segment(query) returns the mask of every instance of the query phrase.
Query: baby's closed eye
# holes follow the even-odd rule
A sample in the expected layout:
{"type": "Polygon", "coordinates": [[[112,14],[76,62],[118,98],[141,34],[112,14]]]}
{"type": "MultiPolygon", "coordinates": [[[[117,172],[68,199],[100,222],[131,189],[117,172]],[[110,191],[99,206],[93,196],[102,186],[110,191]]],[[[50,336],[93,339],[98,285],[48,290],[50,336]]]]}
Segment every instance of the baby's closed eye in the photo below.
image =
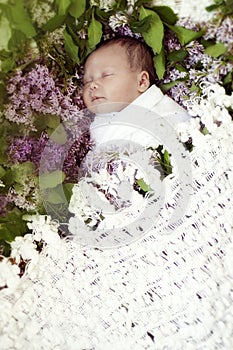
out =
{"type": "Polygon", "coordinates": [[[86,86],[90,84],[94,81],[96,80],[97,82],[101,77],[101,79],[104,78],[109,77],[114,75],[114,73],[106,72],[107,73],[103,73],[100,77],[95,79],[91,78],[84,79],[84,86],[86,86]]]}
{"type": "Polygon", "coordinates": [[[114,75],[113,73],[103,73],[102,77],[108,77],[114,75]]]}
{"type": "Polygon", "coordinates": [[[90,84],[92,81],[92,79],[89,79],[85,80],[84,78],[83,84],[86,85],[90,84]]]}

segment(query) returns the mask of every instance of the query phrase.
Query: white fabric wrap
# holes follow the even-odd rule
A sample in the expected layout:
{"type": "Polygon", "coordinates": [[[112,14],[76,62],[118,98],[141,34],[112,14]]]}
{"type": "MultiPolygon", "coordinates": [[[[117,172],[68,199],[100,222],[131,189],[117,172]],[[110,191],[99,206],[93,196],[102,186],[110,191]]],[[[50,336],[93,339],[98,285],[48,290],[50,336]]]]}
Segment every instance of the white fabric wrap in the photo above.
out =
{"type": "Polygon", "coordinates": [[[36,264],[29,263],[27,270],[14,290],[6,288],[1,291],[0,314],[0,350],[8,349],[57,349],[61,350],[106,349],[120,350],[137,349],[195,349],[232,349],[233,335],[233,278],[232,209],[232,190],[233,178],[232,174],[233,154],[232,138],[233,132],[229,130],[230,135],[228,139],[210,137],[191,152],[193,172],[193,192],[191,202],[186,214],[179,224],[169,232],[165,229],[167,212],[175,209],[177,195],[176,185],[170,178],[173,195],[161,213],[164,218],[161,225],[156,226],[144,237],[128,246],[112,249],[101,250],[81,247],[71,241],[59,240],[59,244],[47,244],[40,254],[36,264]]]}

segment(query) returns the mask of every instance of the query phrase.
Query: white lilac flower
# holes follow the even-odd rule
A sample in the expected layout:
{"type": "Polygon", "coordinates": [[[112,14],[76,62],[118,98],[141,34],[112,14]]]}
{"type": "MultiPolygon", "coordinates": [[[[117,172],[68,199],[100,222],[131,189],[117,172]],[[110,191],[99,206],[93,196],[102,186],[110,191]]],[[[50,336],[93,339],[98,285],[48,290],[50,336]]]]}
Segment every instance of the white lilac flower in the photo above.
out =
{"type": "Polygon", "coordinates": [[[50,244],[54,243],[55,245],[60,239],[58,232],[59,223],[51,219],[51,217],[46,215],[31,215],[26,218],[30,221],[27,224],[29,228],[33,231],[33,239],[39,242],[41,240],[46,243],[50,244]]]}
{"type": "Polygon", "coordinates": [[[86,217],[87,218],[94,214],[94,209],[92,209],[92,204],[93,202],[90,197],[92,196],[92,197],[96,195],[96,189],[91,183],[90,185],[86,183],[87,182],[81,180],[79,183],[74,185],[72,192],[72,196],[69,205],[69,211],[74,214],[77,215],[82,215],[86,217]],[[87,189],[87,191],[84,190],[87,189]],[[94,195],[93,193],[94,190],[94,195]]]}
{"type": "Polygon", "coordinates": [[[55,16],[55,14],[53,0],[48,0],[40,1],[34,0],[30,3],[29,4],[29,10],[30,10],[33,22],[34,22],[40,27],[44,25],[48,20],[55,16]]]}
{"type": "Polygon", "coordinates": [[[134,7],[136,0],[127,0],[127,2],[128,8],[130,6],[134,7]]]}
{"type": "Polygon", "coordinates": [[[91,0],[90,3],[90,7],[96,6],[100,8],[101,9],[102,9],[107,12],[107,11],[111,10],[115,2],[115,0],[91,0]]]}
{"type": "Polygon", "coordinates": [[[120,27],[124,27],[127,23],[127,17],[124,15],[120,13],[116,13],[115,15],[110,16],[109,21],[109,25],[113,31],[117,31],[115,30],[120,27]]]}
{"type": "Polygon", "coordinates": [[[87,35],[87,33],[85,29],[82,29],[77,33],[78,35],[81,39],[85,39],[87,35]]]}
{"type": "Polygon", "coordinates": [[[190,137],[194,146],[203,141],[207,141],[208,137],[203,134],[200,127],[200,121],[206,127],[208,134],[212,134],[217,139],[225,139],[228,144],[229,142],[229,138],[232,128],[232,119],[227,108],[233,104],[233,96],[226,95],[225,89],[221,86],[217,84],[211,84],[206,82],[201,84],[202,96],[191,100],[187,101],[186,106],[190,115],[195,116],[186,125],[182,124],[178,124],[177,128],[177,132],[181,141],[186,143],[190,137]]]}
{"type": "Polygon", "coordinates": [[[0,263],[0,288],[2,288],[7,287],[13,290],[17,287],[20,279],[19,275],[20,273],[20,269],[16,264],[12,264],[12,263],[9,259],[5,258],[3,258],[0,263]]]}
{"type": "Polygon", "coordinates": [[[36,250],[36,246],[33,242],[33,236],[30,234],[26,234],[25,236],[21,237],[22,236],[17,236],[13,242],[11,242],[11,249],[12,247],[11,257],[15,259],[15,260],[18,265],[22,257],[23,260],[32,260],[37,261],[38,259],[38,253],[36,250]]]}
{"type": "MultiPolygon", "coordinates": [[[[14,202],[15,205],[20,208],[24,209],[28,211],[32,211],[36,210],[37,206],[38,203],[37,203],[33,201],[27,200],[28,191],[24,192],[22,191],[18,192],[12,188],[11,188],[8,193],[8,198],[10,202],[14,202]]],[[[36,189],[35,190],[36,192],[36,189]]]]}
{"type": "Polygon", "coordinates": [[[110,164],[107,160],[100,169],[92,169],[90,178],[87,177],[80,180],[78,184],[74,185],[72,195],[69,206],[69,211],[76,216],[70,219],[69,224],[70,231],[75,233],[77,229],[81,230],[81,222],[86,224],[89,228],[97,225],[99,229],[111,229],[114,227],[120,227],[133,220],[138,216],[144,205],[144,197],[136,191],[133,187],[136,179],[143,178],[143,174],[141,170],[136,168],[134,163],[127,163],[124,155],[124,162],[120,159],[112,159],[110,164]]]}
{"type": "MultiPolygon", "coordinates": [[[[63,45],[64,43],[64,33],[65,25],[61,25],[60,27],[51,32],[47,32],[45,38],[45,43],[47,42],[46,46],[47,45],[49,44],[53,45],[57,44],[58,45],[63,45]]],[[[48,55],[50,55],[49,53],[48,55]]]]}
{"type": "Polygon", "coordinates": [[[188,125],[189,124],[182,122],[184,123],[178,123],[175,128],[176,131],[179,138],[182,143],[184,143],[188,141],[190,136],[188,125]]]}

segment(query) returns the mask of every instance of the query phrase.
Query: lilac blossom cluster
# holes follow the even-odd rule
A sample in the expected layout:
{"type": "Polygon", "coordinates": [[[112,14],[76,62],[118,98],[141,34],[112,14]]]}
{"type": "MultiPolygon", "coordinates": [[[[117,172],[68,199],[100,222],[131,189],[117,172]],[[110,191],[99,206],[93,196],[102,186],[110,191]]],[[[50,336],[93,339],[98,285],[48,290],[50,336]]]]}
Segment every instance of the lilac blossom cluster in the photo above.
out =
{"type": "Polygon", "coordinates": [[[9,97],[9,103],[5,110],[5,117],[9,120],[18,124],[23,124],[35,131],[35,127],[34,123],[36,118],[40,118],[40,114],[51,114],[60,116],[63,121],[69,120],[80,111],[80,108],[84,108],[79,87],[75,85],[72,79],[67,79],[65,84],[63,80],[56,77],[57,72],[49,71],[48,67],[42,64],[37,64],[28,72],[24,73],[19,69],[10,80],[7,89],[9,97]]]}
{"type": "Polygon", "coordinates": [[[209,24],[206,28],[206,33],[204,37],[204,39],[208,40],[215,39],[217,43],[218,41],[227,45],[228,52],[232,52],[233,46],[233,29],[232,31],[233,25],[233,18],[231,17],[226,17],[217,27],[214,22],[209,24]]]}
{"type": "Polygon", "coordinates": [[[11,78],[8,85],[9,103],[5,111],[6,118],[12,122],[25,126],[22,135],[10,139],[8,151],[9,159],[13,164],[29,161],[35,164],[35,173],[57,170],[63,159],[63,169],[69,181],[77,177],[80,162],[91,146],[91,144],[88,132],[91,119],[84,106],[82,98],[81,86],[75,83],[81,78],[77,73],[74,77],[65,80],[59,77],[56,71],[50,70],[44,64],[36,64],[30,71],[24,72],[18,70],[15,75],[11,78]],[[50,140],[45,128],[39,136],[36,129],[36,125],[41,115],[48,116],[54,115],[59,116],[67,138],[66,145],[53,142],[51,147],[48,147],[50,140]],[[46,146],[46,162],[43,163],[43,170],[40,161],[46,146]]]}
{"type": "Polygon", "coordinates": [[[41,154],[45,146],[48,141],[48,137],[46,133],[43,132],[40,137],[39,139],[34,138],[26,136],[22,137],[16,137],[12,140],[8,150],[10,158],[13,163],[31,161],[35,164],[37,171],[38,169],[41,156],[41,154]]]}
{"type": "Polygon", "coordinates": [[[80,168],[82,164],[82,161],[85,157],[88,151],[92,149],[94,145],[94,143],[90,140],[90,136],[89,132],[87,132],[82,134],[78,140],[73,143],[69,149],[69,150],[63,164],[63,170],[66,175],[66,182],[77,182],[77,180],[79,176],[80,168]]]}
{"type": "MultiPolygon", "coordinates": [[[[200,85],[206,82],[215,83],[221,83],[226,75],[233,70],[233,64],[221,58],[214,58],[205,53],[205,47],[197,40],[195,40],[184,47],[188,54],[187,56],[181,64],[185,69],[179,69],[175,66],[168,66],[163,80],[158,83],[160,84],[178,82],[168,91],[168,95],[185,108],[185,102],[188,98],[196,96],[198,93],[200,85]]],[[[207,33],[205,39],[215,39],[216,42],[220,41],[226,44],[230,47],[232,46],[232,32],[228,31],[229,27],[229,22],[233,19],[229,19],[218,28],[218,30],[213,31],[207,29],[207,33]],[[225,34],[225,40],[221,39],[225,34]]],[[[182,46],[173,32],[168,30],[165,35],[165,42],[164,46],[166,54],[168,54],[173,51],[182,49],[182,46]]],[[[196,31],[201,30],[200,26],[187,19],[180,19],[177,24],[189,29],[196,31]]],[[[203,22],[203,27],[208,27],[203,22]]]]}
{"type": "Polygon", "coordinates": [[[53,171],[58,169],[63,170],[66,175],[66,181],[71,182],[77,180],[80,166],[83,159],[88,151],[92,148],[93,144],[90,140],[90,137],[88,132],[82,134],[78,139],[74,141],[70,138],[66,144],[64,145],[51,142],[47,134],[43,132],[39,139],[27,137],[18,137],[13,139],[9,148],[9,157],[13,163],[22,163],[28,161],[32,162],[35,166],[35,173],[53,171]],[[45,158],[41,163],[41,159],[45,150],[45,158]]]}
{"type": "Polygon", "coordinates": [[[10,80],[7,88],[9,96],[9,103],[5,111],[5,117],[9,120],[18,124],[23,124],[34,129],[34,121],[36,112],[43,113],[56,114],[60,115],[61,111],[60,103],[61,95],[60,90],[56,87],[54,79],[51,76],[47,67],[39,64],[36,64],[35,68],[24,74],[21,70],[18,70],[14,76],[10,80]]]}
{"type": "Polygon", "coordinates": [[[142,38],[142,35],[138,33],[134,33],[130,28],[128,24],[125,25],[120,27],[119,27],[115,30],[116,34],[120,36],[129,36],[137,38],[137,39],[142,38]]]}

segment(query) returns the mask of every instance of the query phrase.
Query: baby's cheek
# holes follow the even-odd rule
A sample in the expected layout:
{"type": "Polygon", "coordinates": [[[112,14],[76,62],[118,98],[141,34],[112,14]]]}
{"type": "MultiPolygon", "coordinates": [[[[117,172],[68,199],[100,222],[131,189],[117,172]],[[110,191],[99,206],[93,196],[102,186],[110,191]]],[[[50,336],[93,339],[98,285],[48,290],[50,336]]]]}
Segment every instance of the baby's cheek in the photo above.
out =
{"type": "Polygon", "coordinates": [[[86,91],[84,89],[83,96],[83,100],[85,105],[87,106],[88,102],[88,96],[86,91]]]}

